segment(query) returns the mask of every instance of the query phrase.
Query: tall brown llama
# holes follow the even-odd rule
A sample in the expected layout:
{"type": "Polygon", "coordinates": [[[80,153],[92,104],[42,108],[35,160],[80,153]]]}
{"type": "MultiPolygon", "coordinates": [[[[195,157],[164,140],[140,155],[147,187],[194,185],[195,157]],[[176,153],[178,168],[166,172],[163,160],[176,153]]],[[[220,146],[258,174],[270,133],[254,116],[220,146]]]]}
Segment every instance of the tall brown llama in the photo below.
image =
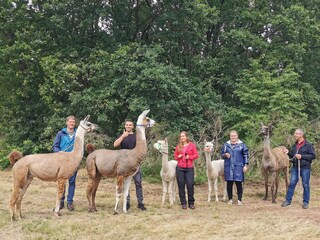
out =
{"type": "Polygon", "coordinates": [[[278,176],[280,171],[283,171],[285,179],[286,189],[288,188],[289,164],[289,159],[288,155],[283,152],[283,147],[276,147],[272,149],[270,147],[270,137],[272,130],[272,125],[270,124],[267,126],[261,123],[261,132],[264,137],[264,148],[262,160],[262,173],[264,177],[265,185],[265,195],[263,200],[268,200],[268,177],[270,172],[272,176],[271,181],[271,187],[272,203],[276,203],[276,198],[278,189],[279,181],[278,176]]]}
{"type": "Polygon", "coordinates": [[[101,177],[113,178],[117,178],[116,193],[116,201],[114,211],[116,215],[118,212],[118,205],[123,192],[124,193],[123,200],[123,212],[127,213],[126,204],[132,177],[137,171],[147,152],[147,148],[145,132],[145,127],[153,127],[155,121],[146,117],[150,110],[144,110],[138,119],[136,126],[136,147],[132,149],[111,150],[105,149],[99,149],[94,151],[88,155],[86,162],[88,177],[87,191],[88,207],[89,212],[96,212],[95,199],[96,193],[101,177]]]}
{"type": "Polygon", "coordinates": [[[89,117],[88,115],[84,120],[81,121],[76,132],[74,148],[72,152],[60,152],[44,154],[34,154],[23,157],[15,163],[12,169],[13,173],[13,191],[10,200],[10,211],[11,221],[13,221],[15,217],[15,211],[18,213],[20,218],[22,218],[21,209],[21,205],[22,199],[26,191],[33,179],[34,176],[44,181],[58,181],[58,189],[56,199],[55,215],[60,217],[60,200],[64,191],[66,181],[72,176],[78,167],[83,157],[84,145],[84,134],[97,128],[97,125],[93,124],[88,121],[89,117]]]}

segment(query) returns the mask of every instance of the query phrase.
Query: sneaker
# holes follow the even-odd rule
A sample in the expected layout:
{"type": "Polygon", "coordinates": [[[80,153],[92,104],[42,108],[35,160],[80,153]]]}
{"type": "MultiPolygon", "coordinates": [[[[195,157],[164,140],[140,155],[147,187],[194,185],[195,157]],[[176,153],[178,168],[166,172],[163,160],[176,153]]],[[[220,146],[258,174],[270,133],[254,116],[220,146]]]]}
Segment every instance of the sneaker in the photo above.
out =
{"type": "Polygon", "coordinates": [[[290,205],[291,203],[286,200],[287,201],[284,201],[281,205],[281,207],[286,207],[290,205]]]}
{"type": "Polygon", "coordinates": [[[67,203],[67,206],[68,210],[73,211],[74,211],[75,208],[74,207],[73,203],[67,203]]]}
{"type": "Polygon", "coordinates": [[[147,210],[144,205],[143,203],[139,204],[138,203],[138,208],[142,210],[143,211],[147,210]]]}
{"type": "Polygon", "coordinates": [[[303,203],[302,208],[304,209],[308,209],[308,203],[303,203]]]}
{"type": "Polygon", "coordinates": [[[234,204],[233,203],[233,200],[231,198],[228,203],[230,205],[234,204]]]}
{"type": "Polygon", "coordinates": [[[194,204],[190,204],[189,207],[190,209],[194,210],[195,209],[195,205],[194,204]]]}
{"type": "Polygon", "coordinates": [[[186,204],[182,204],[182,208],[183,210],[187,210],[187,205],[186,204]]]}
{"type": "Polygon", "coordinates": [[[238,202],[238,206],[242,206],[242,203],[239,199],[238,202]]]}
{"type": "Polygon", "coordinates": [[[129,210],[130,208],[130,203],[128,201],[126,204],[126,210],[129,210]]]}
{"type": "Polygon", "coordinates": [[[60,210],[64,208],[64,202],[60,202],[60,210]]]}

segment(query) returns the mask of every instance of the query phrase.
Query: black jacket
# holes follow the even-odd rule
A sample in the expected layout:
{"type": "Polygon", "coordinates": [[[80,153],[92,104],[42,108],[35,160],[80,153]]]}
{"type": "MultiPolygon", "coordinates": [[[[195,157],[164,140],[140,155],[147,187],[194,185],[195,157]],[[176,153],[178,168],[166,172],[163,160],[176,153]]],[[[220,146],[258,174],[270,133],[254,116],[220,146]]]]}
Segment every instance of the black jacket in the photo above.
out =
{"type": "Polygon", "coordinates": [[[305,140],[305,144],[301,146],[299,150],[297,151],[296,143],[292,146],[290,151],[288,153],[289,157],[292,158],[298,153],[299,155],[300,153],[302,157],[301,160],[295,159],[297,158],[292,159],[293,165],[293,166],[298,167],[298,161],[300,161],[300,167],[306,168],[310,168],[311,167],[312,159],[313,161],[316,157],[315,152],[313,145],[305,140]]]}

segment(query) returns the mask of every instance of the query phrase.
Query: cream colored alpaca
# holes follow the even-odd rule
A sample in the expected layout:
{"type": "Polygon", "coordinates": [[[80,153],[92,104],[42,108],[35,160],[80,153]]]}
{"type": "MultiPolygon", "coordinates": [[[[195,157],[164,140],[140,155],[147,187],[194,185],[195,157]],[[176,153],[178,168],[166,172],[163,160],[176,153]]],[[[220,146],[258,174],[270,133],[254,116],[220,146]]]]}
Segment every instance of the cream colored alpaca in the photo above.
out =
{"type": "Polygon", "coordinates": [[[21,211],[21,201],[34,176],[44,181],[58,181],[58,190],[56,200],[55,215],[60,216],[59,212],[60,210],[60,200],[64,191],[65,183],[74,173],[77,169],[83,157],[84,139],[84,134],[95,129],[98,125],[93,124],[88,121],[89,117],[88,115],[84,120],[81,121],[76,132],[74,148],[72,152],[60,152],[44,154],[38,154],[28,155],[22,158],[17,162],[15,164],[12,169],[13,173],[13,191],[10,200],[10,211],[11,221],[13,221],[15,217],[15,209],[18,213],[20,218],[22,218],[21,211]]]}
{"type": "Polygon", "coordinates": [[[213,142],[207,142],[205,139],[205,147],[204,149],[205,153],[207,170],[206,170],[208,181],[208,202],[212,201],[211,200],[212,184],[212,180],[214,183],[215,201],[217,202],[219,201],[218,196],[218,177],[221,176],[221,181],[222,179],[224,193],[223,194],[223,201],[227,201],[226,200],[227,193],[226,186],[224,179],[224,160],[215,160],[211,161],[211,157],[213,152],[214,147],[213,142]]]}
{"type": "Polygon", "coordinates": [[[267,127],[261,123],[261,132],[264,137],[264,150],[262,160],[262,171],[265,181],[265,195],[263,200],[267,200],[268,196],[268,177],[270,172],[272,174],[271,185],[272,203],[276,203],[276,199],[278,188],[279,181],[278,179],[278,175],[280,171],[284,172],[285,177],[286,191],[288,187],[289,165],[289,159],[288,155],[283,152],[283,147],[278,147],[271,149],[270,146],[270,136],[272,129],[271,123],[267,127]]]}
{"type": "Polygon", "coordinates": [[[156,149],[162,154],[162,167],[160,173],[161,179],[162,177],[163,192],[162,201],[162,205],[166,204],[165,203],[166,194],[168,193],[169,195],[170,206],[172,206],[175,200],[176,177],[176,170],[177,162],[176,160],[172,160],[168,161],[168,145],[167,138],[164,139],[166,140],[160,140],[152,146],[156,149]]]}
{"type": "Polygon", "coordinates": [[[150,110],[145,110],[138,118],[136,126],[136,147],[133,149],[126,149],[116,150],[100,149],[96,150],[89,154],[86,161],[88,177],[87,192],[87,197],[89,206],[88,209],[89,212],[96,212],[95,199],[96,193],[101,177],[117,178],[116,195],[116,201],[114,211],[116,215],[118,212],[118,205],[123,192],[124,192],[123,201],[123,212],[127,213],[126,204],[132,177],[138,169],[147,152],[147,148],[145,132],[145,128],[152,127],[156,122],[153,120],[146,117],[150,110]]]}

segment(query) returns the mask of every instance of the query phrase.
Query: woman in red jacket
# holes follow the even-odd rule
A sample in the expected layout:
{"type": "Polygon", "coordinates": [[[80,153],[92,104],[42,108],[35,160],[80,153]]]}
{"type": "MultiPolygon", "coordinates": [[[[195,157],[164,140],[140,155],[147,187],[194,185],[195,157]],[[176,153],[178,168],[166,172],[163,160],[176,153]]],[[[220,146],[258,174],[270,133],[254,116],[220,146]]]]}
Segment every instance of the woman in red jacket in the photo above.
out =
{"type": "Polygon", "coordinates": [[[180,141],[175,150],[174,157],[178,162],[176,170],[177,179],[179,191],[179,196],[182,207],[185,211],[187,208],[187,203],[185,193],[185,186],[187,186],[188,198],[188,205],[190,209],[195,209],[194,201],[194,170],[193,161],[198,158],[198,153],[195,144],[189,141],[187,132],[182,131],[180,134],[180,141]]]}

